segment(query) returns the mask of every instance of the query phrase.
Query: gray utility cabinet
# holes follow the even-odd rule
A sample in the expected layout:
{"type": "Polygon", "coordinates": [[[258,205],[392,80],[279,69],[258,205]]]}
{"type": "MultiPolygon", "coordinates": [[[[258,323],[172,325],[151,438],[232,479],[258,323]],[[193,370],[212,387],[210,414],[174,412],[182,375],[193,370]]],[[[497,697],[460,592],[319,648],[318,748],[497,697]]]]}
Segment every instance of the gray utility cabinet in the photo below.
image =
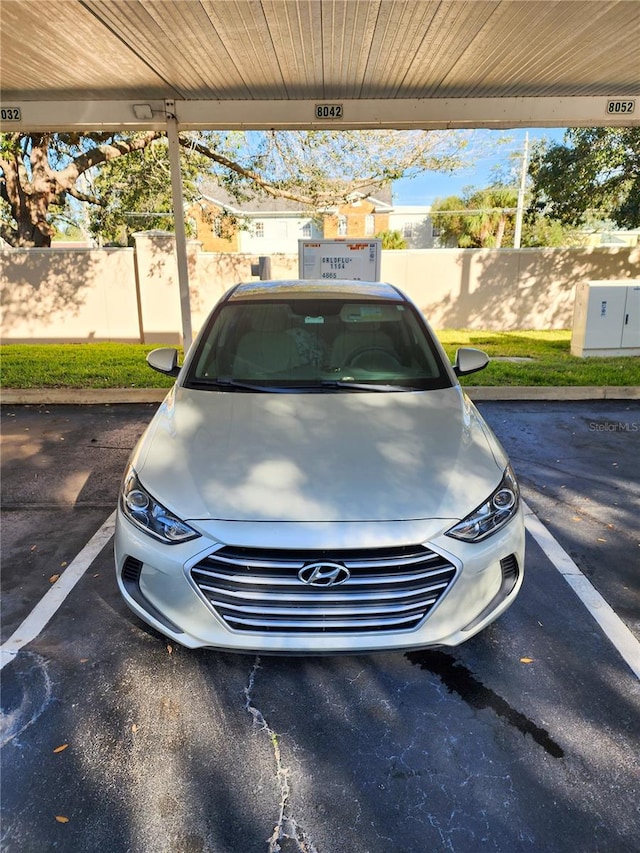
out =
{"type": "Polygon", "coordinates": [[[578,356],[611,356],[640,355],[640,279],[630,280],[618,281],[589,281],[578,284],[576,289],[571,346],[571,354],[578,356]]]}

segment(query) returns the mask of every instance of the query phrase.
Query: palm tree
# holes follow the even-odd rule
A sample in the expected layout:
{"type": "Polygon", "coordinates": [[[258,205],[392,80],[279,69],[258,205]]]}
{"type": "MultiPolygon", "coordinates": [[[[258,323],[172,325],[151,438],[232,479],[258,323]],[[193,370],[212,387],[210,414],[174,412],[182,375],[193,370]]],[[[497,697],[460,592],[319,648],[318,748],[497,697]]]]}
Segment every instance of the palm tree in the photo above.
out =
{"type": "Polygon", "coordinates": [[[377,239],[381,239],[382,243],[381,248],[385,250],[396,250],[407,249],[407,243],[405,239],[398,230],[385,230],[375,235],[377,239]]]}

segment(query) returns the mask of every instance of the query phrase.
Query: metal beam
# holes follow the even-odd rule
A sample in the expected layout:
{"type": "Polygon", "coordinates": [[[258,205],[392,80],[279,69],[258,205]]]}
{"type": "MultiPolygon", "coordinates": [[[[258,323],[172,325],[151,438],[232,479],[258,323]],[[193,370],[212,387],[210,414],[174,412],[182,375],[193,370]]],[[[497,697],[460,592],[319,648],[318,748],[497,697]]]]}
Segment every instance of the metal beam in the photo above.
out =
{"type": "MultiPolygon", "coordinates": [[[[640,92],[632,94],[622,92],[603,97],[428,99],[335,100],[330,105],[311,100],[248,101],[244,100],[175,100],[174,111],[180,130],[279,129],[352,129],[383,128],[410,129],[551,127],[608,126],[632,126],[640,124],[640,92]],[[318,107],[339,106],[340,117],[318,118],[318,107]]],[[[1,102],[0,129],[5,132],[53,131],[128,130],[164,129],[166,125],[165,101],[119,101],[109,100],[31,101],[1,102]],[[17,120],[6,117],[19,114],[17,120]]]]}
{"type": "Polygon", "coordinates": [[[284,129],[303,128],[342,129],[375,128],[418,129],[601,126],[640,124],[640,92],[638,98],[613,96],[605,98],[514,98],[335,100],[327,105],[316,101],[252,101],[249,109],[246,101],[177,101],[178,121],[182,129],[284,129]],[[624,101],[632,111],[622,114],[609,112],[609,102],[624,101]],[[318,112],[328,112],[331,107],[340,107],[341,118],[319,118],[318,112]]]}
{"type": "Polygon", "coordinates": [[[106,130],[121,131],[144,130],[164,130],[166,126],[165,100],[149,101],[80,100],[48,101],[9,101],[3,98],[0,111],[0,131],[5,132],[30,132],[99,131],[106,130]],[[150,107],[152,119],[140,119],[138,115],[145,114],[138,107],[150,107]],[[20,119],[13,118],[17,109],[20,119]]]}

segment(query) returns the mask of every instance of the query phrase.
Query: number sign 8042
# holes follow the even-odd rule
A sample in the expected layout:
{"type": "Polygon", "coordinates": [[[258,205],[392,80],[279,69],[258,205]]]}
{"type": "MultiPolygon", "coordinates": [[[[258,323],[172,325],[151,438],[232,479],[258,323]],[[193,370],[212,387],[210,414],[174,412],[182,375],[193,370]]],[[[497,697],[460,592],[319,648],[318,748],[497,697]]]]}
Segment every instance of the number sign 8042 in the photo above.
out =
{"type": "Polygon", "coordinates": [[[315,117],[318,119],[343,119],[343,104],[316,104],[315,109],[315,117]]]}

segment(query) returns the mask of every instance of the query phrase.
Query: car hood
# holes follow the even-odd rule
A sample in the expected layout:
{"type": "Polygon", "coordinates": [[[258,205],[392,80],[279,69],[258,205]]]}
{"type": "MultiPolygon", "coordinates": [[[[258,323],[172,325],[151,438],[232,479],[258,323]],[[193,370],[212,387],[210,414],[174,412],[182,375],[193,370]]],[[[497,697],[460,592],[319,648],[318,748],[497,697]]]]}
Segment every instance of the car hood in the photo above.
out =
{"type": "Polygon", "coordinates": [[[459,387],[425,392],[358,392],[289,394],[197,391],[176,386],[161,406],[131,458],[143,485],[164,505],[185,520],[288,521],[386,521],[437,518],[459,520],[483,502],[499,482],[507,460],[498,442],[459,387]]]}

